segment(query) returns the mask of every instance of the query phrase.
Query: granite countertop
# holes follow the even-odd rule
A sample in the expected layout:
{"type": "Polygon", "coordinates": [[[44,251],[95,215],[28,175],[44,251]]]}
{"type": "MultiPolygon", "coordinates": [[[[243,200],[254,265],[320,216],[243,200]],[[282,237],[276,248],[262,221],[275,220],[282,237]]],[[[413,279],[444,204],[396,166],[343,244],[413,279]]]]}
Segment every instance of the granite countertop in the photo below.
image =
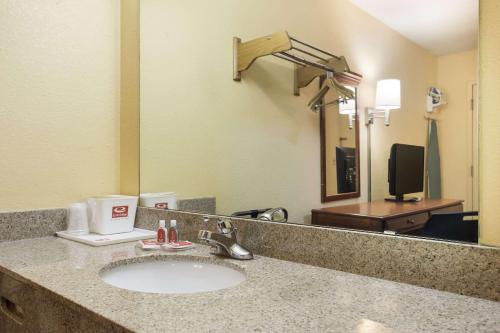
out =
{"type": "Polygon", "coordinates": [[[208,246],[198,245],[192,250],[176,253],[142,251],[133,242],[96,248],[53,237],[34,239],[0,243],[0,270],[22,280],[42,287],[94,313],[133,331],[144,332],[353,332],[361,333],[396,332],[500,332],[500,303],[429,289],[259,256],[249,261],[239,261],[228,259],[217,259],[210,255],[208,246]],[[113,287],[100,280],[98,273],[103,267],[114,261],[151,255],[197,256],[216,263],[230,263],[238,266],[246,272],[247,280],[239,285],[228,289],[197,294],[175,295],[148,294],[129,291],[113,287]]]}

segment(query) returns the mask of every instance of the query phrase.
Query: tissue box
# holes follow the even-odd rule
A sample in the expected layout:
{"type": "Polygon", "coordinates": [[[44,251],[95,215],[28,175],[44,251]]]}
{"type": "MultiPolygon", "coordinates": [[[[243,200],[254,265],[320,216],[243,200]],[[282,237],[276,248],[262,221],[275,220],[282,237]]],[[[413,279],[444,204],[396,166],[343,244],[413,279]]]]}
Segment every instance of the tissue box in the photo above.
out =
{"type": "Polygon", "coordinates": [[[144,193],[140,195],[140,206],[161,209],[166,209],[177,210],[177,203],[176,194],[173,192],[160,192],[158,193],[144,193]]]}
{"type": "Polygon", "coordinates": [[[95,197],[87,199],[89,218],[89,228],[90,232],[104,235],[129,232],[133,231],[137,206],[138,197],[134,196],[114,195],[107,196],[95,197]]]}

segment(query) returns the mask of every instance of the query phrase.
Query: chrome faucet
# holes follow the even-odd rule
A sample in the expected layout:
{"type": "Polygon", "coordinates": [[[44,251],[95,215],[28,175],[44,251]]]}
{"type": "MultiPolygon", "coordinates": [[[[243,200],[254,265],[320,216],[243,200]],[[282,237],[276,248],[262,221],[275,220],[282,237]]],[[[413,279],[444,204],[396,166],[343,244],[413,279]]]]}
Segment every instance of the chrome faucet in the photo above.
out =
{"type": "MultiPolygon", "coordinates": [[[[213,232],[206,230],[200,230],[198,234],[198,239],[202,242],[206,243],[212,246],[211,254],[227,256],[235,259],[244,260],[253,259],[253,255],[252,252],[246,249],[237,243],[237,229],[231,223],[231,219],[229,218],[217,217],[217,232],[213,232]]],[[[212,216],[204,215],[204,222],[209,222],[212,216]]]]}
{"type": "Polygon", "coordinates": [[[285,208],[279,207],[277,208],[273,208],[269,209],[262,213],[259,217],[260,220],[270,221],[277,222],[287,222],[288,220],[288,212],[285,208]]]}

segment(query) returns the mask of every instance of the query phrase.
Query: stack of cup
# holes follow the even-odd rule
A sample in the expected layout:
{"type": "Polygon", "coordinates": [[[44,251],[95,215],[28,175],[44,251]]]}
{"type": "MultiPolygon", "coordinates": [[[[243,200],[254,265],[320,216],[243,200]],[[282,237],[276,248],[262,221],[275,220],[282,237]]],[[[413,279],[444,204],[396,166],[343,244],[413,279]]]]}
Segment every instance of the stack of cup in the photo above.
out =
{"type": "Polygon", "coordinates": [[[68,210],[67,219],[67,232],[72,234],[79,235],[89,234],[89,226],[87,212],[87,203],[74,203],[69,206],[68,210]]]}

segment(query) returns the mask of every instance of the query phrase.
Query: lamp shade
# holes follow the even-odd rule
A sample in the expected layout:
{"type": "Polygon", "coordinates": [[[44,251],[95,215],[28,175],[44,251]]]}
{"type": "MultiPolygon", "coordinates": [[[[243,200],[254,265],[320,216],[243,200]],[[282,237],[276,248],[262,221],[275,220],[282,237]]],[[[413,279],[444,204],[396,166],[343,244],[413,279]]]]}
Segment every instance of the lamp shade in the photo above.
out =
{"type": "Polygon", "coordinates": [[[386,79],[377,81],[375,109],[380,110],[392,110],[400,108],[400,80],[396,79],[386,79]]]}
{"type": "Polygon", "coordinates": [[[344,103],[340,103],[339,106],[339,114],[346,115],[350,114],[355,113],[355,102],[353,99],[349,99],[344,103]]]}
{"type": "MultiPolygon", "coordinates": [[[[339,114],[345,115],[354,114],[356,110],[355,100],[353,99],[347,99],[340,103],[339,104],[339,114]]],[[[348,89],[354,92],[355,94],[355,90],[354,88],[349,86],[344,86],[348,89]]]]}

